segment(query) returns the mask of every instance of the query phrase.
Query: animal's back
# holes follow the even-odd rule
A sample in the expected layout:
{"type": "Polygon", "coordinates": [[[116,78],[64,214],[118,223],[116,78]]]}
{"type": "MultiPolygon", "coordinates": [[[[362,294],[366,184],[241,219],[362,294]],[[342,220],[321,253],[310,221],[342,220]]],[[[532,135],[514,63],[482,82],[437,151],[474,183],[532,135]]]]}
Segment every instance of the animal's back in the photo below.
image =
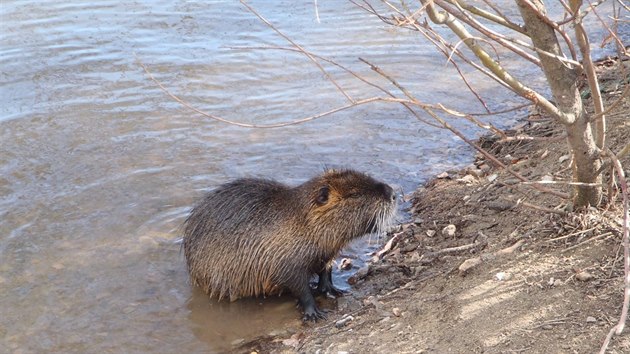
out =
{"type": "Polygon", "coordinates": [[[192,281],[212,296],[229,297],[231,301],[241,297],[254,296],[276,292],[282,290],[273,288],[275,284],[273,270],[279,268],[264,263],[270,260],[277,262],[287,261],[271,255],[276,247],[283,247],[273,240],[274,231],[287,222],[285,209],[292,207],[286,204],[289,188],[277,182],[259,179],[240,179],[222,186],[206,195],[203,201],[195,207],[186,221],[184,231],[184,248],[192,281]]]}

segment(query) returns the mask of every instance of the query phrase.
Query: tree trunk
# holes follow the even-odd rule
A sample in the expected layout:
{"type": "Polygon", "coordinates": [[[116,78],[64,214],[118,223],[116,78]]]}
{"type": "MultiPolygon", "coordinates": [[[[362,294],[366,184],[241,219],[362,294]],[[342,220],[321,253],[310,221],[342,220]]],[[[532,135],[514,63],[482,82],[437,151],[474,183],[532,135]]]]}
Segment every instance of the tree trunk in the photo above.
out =
{"type": "MultiPolygon", "coordinates": [[[[601,166],[600,150],[597,146],[593,134],[591,124],[584,109],[578,86],[578,69],[551,57],[539,54],[544,73],[558,107],[566,115],[562,117],[555,116],[565,127],[568,137],[568,143],[573,155],[573,181],[584,184],[574,186],[574,207],[579,208],[590,205],[597,206],[600,202],[602,194],[601,177],[597,172],[601,166]]],[[[562,57],[561,49],[553,28],[536,13],[546,14],[542,0],[516,0],[528,34],[535,47],[562,57]]]]}

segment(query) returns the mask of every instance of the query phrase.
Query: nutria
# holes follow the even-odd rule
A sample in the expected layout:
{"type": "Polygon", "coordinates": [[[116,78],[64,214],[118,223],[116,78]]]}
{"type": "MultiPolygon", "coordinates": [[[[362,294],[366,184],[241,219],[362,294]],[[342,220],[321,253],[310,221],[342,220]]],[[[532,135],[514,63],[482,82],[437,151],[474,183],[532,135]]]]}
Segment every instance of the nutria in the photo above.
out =
{"type": "Polygon", "coordinates": [[[308,282],[314,273],[319,276],[317,291],[339,297],[343,292],[333,286],[331,276],[332,262],[342,248],[351,241],[368,233],[382,231],[391,220],[396,210],[396,199],[393,188],[362,173],[351,170],[330,170],[294,188],[268,179],[244,178],[225,184],[210,192],[193,210],[185,222],[183,245],[191,281],[212,297],[228,298],[232,301],[242,297],[279,294],[284,290],[290,291],[298,300],[303,309],[305,320],[316,320],[324,317],[324,313],[317,307],[308,282]]]}

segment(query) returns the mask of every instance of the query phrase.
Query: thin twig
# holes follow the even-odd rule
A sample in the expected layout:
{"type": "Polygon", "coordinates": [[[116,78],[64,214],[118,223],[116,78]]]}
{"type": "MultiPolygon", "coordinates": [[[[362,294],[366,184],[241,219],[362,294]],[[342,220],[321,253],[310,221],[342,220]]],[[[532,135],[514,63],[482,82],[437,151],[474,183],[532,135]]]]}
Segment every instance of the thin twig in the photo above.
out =
{"type": "MultiPolygon", "coordinates": [[[[580,51],[582,55],[583,67],[591,93],[593,100],[594,111],[598,115],[595,121],[595,132],[594,132],[596,143],[598,148],[603,149],[605,145],[606,127],[606,119],[604,113],[604,106],[594,65],[591,56],[589,39],[582,23],[581,20],[574,21],[575,33],[580,51]]],[[[570,3],[572,14],[574,15],[580,12],[579,8],[582,0],[571,0],[570,3]]]]}
{"type": "Polygon", "coordinates": [[[564,216],[568,214],[564,210],[553,209],[533,204],[525,201],[521,199],[519,199],[516,201],[506,198],[501,198],[504,200],[514,203],[514,207],[521,205],[529,208],[549,213],[552,213],[564,216]]]}
{"type": "Polygon", "coordinates": [[[568,235],[563,236],[551,239],[544,241],[547,243],[549,243],[561,240],[574,236],[580,235],[591,231],[595,229],[597,227],[593,227],[586,230],[584,230],[577,232],[572,233],[568,235]]]}
{"type": "MultiPolygon", "coordinates": [[[[491,154],[466,137],[463,133],[453,127],[440,117],[433,111],[434,107],[424,104],[416,103],[421,107],[432,117],[437,121],[445,128],[452,132],[469,145],[478,151],[497,166],[501,167],[520,180],[524,182],[529,181],[527,178],[521,175],[504,164],[491,154]]],[[[369,65],[375,71],[388,80],[409,98],[413,102],[417,102],[415,98],[408,90],[401,85],[392,77],[376,66],[361,58],[358,59],[369,65]]],[[[568,199],[569,197],[566,193],[542,187],[534,184],[533,187],[541,191],[555,195],[564,199],[568,199]]],[[[451,114],[459,113],[448,109],[438,104],[439,109],[451,114]]]]}
{"type": "MultiPolygon", "coordinates": [[[[396,98],[390,91],[370,81],[358,74],[344,66],[330,59],[321,56],[311,52],[309,52],[312,56],[316,58],[329,63],[333,65],[338,67],[366,84],[375,88],[381,91],[391,97],[396,98]]],[[[280,50],[298,52],[302,52],[295,48],[288,47],[272,46],[246,46],[242,47],[227,47],[233,49],[261,49],[280,50]]],[[[415,116],[415,118],[423,123],[436,128],[442,128],[442,127],[423,118],[416,112],[412,109],[408,103],[401,102],[402,105],[415,116]]]]}
{"type": "Polygon", "coordinates": [[[345,110],[361,105],[374,102],[391,102],[413,104],[415,105],[419,103],[394,98],[380,97],[373,97],[356,101],[347,105],[335,108],[328,111],[307,117],[287,122],[281,123],[263,125],[255,124],[251,124],[234,121],[211,114],[198,109],[169,91],[159,80],[157,80],[144,64],[143,64],[136,55],[136,59],[139,64],[152,81],[165,93],[183,106],[195,112],[204,116],[224,123],[241,127],[252,128],[274,128],[283,127],[300,124],[311,121],[345,110]]]}
{"type": "Polygon", "coordinates": [[[558,33],[562,36],[572,56],[573,60],[577,60],[576,52],[571,40],[567,33],[560,28],[560,25],[552,20],[547,16],[539,11],[537,7],[532,4],[529,0],[523,0],[523,3],[529,7],[541,20],[551,27],[558,33]]]}
{"type": "Polygon", "coordinates": [[[581,242],[577,244],[567,248],[562,251],[562,253],[564,253],[580,247],[584,245],[585,244],[598,240],[602,238],[607,237],[612,235],[612,232],[606,232],[601,234],[581,242]]]}
{"type": "Polygon", "coordinates": [[[421,0],[422,4],[427,4],[427,13],[433,23],[447,25],[460,39],[464,39],[467,46],[488,69],[499,78],[511,87],[523,97],[535,103],[562,123],[566,125],[574,123],[577,118],[576,113],[564,112],[536,91],[526,86],[510,74],[479,45],[473,40],[469,40],[473,37],[469,32],[453,15],[447,12],[438,12],[432,2],[437,0],[421,0]]]}
{"type": "Polygon", "coordinates": [[[620,319],[616,327],[615,334],[620,335],[623,331],[628,314],[630,303],[630,224],[628,188],[625,173],[620,162],[615,155],[610,149],[606,149],[606,153],[613,161],[613,165],[617,174],[622,191],[623,203],[623,235],[624,257],[624,283],[625,287],[624,296],[624,302],[620,319]]]}
{"type": "Polygon", "coordinates": [[[619,37],[617,33],[610,28],[606,22],[600,16],[598,12],[591,2],[588,0],[589,2],[590,7],[593,11],[593,13],[598,19],[602,25],[608,32],[609,36],[613,38],[616,42],[618,48],[624,48],[625,46],[623,42],[619,37]]]}
{"type": "Polygon", "coordinates": [[[315,64],[319,69],[326,77],[349,101],[354,103],[354,100],[329,74],[314,57],[309,54],[304,48],[295,42],[289,37],[283,33],[278,29],[243,0],[240,0],[240,3],[256,16],[264,23],[273,30],[279,35],[290,43],[297,48],[315,64]]]}

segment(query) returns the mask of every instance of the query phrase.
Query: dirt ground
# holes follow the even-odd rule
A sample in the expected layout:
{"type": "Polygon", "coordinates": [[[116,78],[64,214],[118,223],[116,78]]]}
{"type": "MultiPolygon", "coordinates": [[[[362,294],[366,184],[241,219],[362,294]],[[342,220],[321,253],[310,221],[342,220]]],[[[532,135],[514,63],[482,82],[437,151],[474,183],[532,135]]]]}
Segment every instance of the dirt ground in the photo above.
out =
{"type": "MultiPolygon", "coordinates": [[[[623,299],[623,267],[621,194],[613,195],[614,203],[610,204],[605,196],[605,209],[586,212],[569,212],[566,200],[534,189],[531,184],[523,184],[504,170],[497,170],[479,154],[475,164],[461,171],[447,171],[416,191],[412,197],[414,222],[397,227],[390,248],[366,269],[358,271],[352,293],[323,306],[332,309],[327,320],[305,325],[296,332],[282,337],[260,339],[239,348],[236,352],[323,353],[597,353],[608,332],[619,320],[623,299]]],[[[497,138],[481,138],[479,143],[529,180],[566,181],[570,179],[569,160],[562,128],[543,115],[533,114],[528,120],[509,132],[511,136],[525,135],[544,139],[503,141],[497,138]]],[[[630,99],[626,96],[623,102],[609,114],[607,145],[616,152],[630,141],[630,99]]],[[[620,75],[619,61],[605,60],[598,66],[607,103],[617,101],[630,77],[620,75]]],[[[613,338],[606,353],[630,353],[630,328],[628,323],[622,335],[613,338]]],[[[543,186],[570,193],[567,184],[557,183],[543,186]]],[[[626,174],[630,176],[630,156],[622,159],[626,174]]],[[[630,60],[625,60],[626,71],[630,68],[630,60]]]]}

